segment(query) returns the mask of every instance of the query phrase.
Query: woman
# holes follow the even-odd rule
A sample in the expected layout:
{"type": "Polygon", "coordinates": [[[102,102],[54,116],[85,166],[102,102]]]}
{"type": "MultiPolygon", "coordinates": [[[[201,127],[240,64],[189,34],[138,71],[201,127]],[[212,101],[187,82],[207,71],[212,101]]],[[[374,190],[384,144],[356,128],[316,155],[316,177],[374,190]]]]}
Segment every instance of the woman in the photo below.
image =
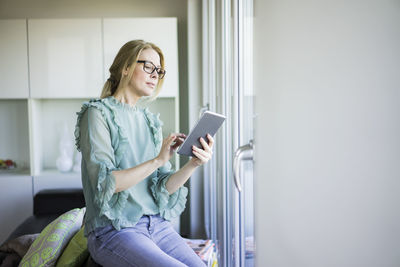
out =
{"type": "Polygon", "coordinates": [[[204,266],[203,262],[174,230],[169,220],[179,215],[185,208],[187,189],[183,185],[197,168],[210,160],[212,153],[213,139],[208,135],[208,143],[201,138],[203,149],[193,147],[194,157],[178,171],[173,172],[169,161],[186,136],[182,134],[171,134],[163,140],[161,129],[162,122],[146,108],[137,107],[138,100],[143,97],[155,98],[160,91],[165,73],[163,53],[156,45],[140,40],[127,42],[120,50],[110,68],[110,77],[105,84],[100,99],[84,103],[82,109],[79,113],[75,132],[77,149],[82,152],[82,181],[87,209],[84,222],[85,234],[88,238],[88,248],[94,260],[104,266],[204,266]]]}

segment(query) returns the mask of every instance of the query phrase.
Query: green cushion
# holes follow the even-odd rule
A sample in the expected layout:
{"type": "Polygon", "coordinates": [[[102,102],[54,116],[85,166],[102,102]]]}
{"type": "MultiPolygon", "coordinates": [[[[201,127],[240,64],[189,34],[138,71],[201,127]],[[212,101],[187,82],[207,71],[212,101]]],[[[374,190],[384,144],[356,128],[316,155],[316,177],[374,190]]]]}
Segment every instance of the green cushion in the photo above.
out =
{"type": "Polygon", "coordinates": [[[83,218],[85,212],[85,208],[80,209],[74,209],[65,213],[46,226],[44,230],[40,234],[33,243],[21,261],[19,266],[25,267],[32,266],[30,267],[43,266],[53,266],[70,240],[81,227],[83,218]]]}
{"type": "Polygon", "coordinates": [[[75,267],[82,266],[85,262],[89,256],[89,252],[87,246],[87,239],[84,235],[84,227],[82,227],[74,236],[70,241],[67,246],[64,250],[61,256],[56,263],[56,267],[66,266],[67,267],[75,267]]]}

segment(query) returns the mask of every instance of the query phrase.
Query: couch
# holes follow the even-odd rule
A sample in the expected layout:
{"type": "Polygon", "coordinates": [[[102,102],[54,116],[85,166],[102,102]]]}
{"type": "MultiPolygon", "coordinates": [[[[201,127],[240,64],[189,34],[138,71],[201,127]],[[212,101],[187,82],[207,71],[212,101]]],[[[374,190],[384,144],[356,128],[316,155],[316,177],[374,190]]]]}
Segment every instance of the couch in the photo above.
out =
{"type": "MultiPolygon", "coordinates": [[[[47,190],[43,190],[39,192],[34,196],[33,207],[33,215],[28,218],[16,227],[16,228],[9,236],[3,245],[18,237],[40,233],[44,228],[61,215],[66,212],[76,208],[81,208],[85,207],[85,203],[82,189],[49,189],[47,190]]],[[[0,266],[4,266],[5,262],[9,266],[15,266],[19,258],[13,259],[13,264],[9,263],[11,260],[5,261],[6,257],[10,256],[10,252],[6,252],[0,251],[0,266]]],[[[89,257],[85,265],[86,266],[99,266],[89,257]]]]}

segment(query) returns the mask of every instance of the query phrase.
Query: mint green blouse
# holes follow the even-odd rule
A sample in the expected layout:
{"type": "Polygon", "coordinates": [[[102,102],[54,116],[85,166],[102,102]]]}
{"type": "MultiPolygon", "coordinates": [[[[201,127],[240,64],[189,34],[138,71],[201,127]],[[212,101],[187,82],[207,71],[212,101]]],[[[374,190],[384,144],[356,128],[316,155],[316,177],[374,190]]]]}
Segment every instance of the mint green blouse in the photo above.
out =
{"type": "Polygon", "coordinates": [[[86,205],[86,214],[84,219],[85,229],[85,235],[100,227],[112,224],[116,230],[134,226],[143,215],[152,215],[159,214],[164,218],[169,220],[180,215],[186,205],[187,188],[182,186],[174,193],[170,195],[165,186],[166,183],[173,171],[169,162],[155,171],[139,183],[121,192],[115,193],[115,178],[111,171],[130,168],[156,157],[160,150],[163,138],[161,129],[162,123],[159,118],[159,114],[155,115],[146,108],[132,107],[112,97],[101,99],[94,99],[84,103],[78,115],[75,133],[77,150],[82,152],[82,182],[86,205]]]}

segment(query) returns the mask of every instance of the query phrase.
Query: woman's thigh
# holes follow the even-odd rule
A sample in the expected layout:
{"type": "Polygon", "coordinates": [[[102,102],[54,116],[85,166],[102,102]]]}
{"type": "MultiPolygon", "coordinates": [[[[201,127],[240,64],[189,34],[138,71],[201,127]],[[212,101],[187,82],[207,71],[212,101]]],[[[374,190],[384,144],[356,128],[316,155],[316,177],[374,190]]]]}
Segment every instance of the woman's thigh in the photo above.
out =
{"type": "Polygon", "coordinates": [[[164,220],[158,224],[157,227],[158,228],[154,236],[154,240],[161,249],[170,256],[191,267],[205,267],[205,265],[196,253],[188,246],[186,242],[173,228],[170,222],[164,220]]]}
{"type": "Polygon", "coordinates": [[[125,266],[147,266],[151,267],[168,266],[186,266],[186,265],[162,251],[146,233],[141,232],[134,228],[126,228],[119,231],[112,228],[111,230],[101,235],[91,234],[88,239],[88,247],[92,257],[99,264],[105,267],[112,266],[112,267],[125,266]]]}

